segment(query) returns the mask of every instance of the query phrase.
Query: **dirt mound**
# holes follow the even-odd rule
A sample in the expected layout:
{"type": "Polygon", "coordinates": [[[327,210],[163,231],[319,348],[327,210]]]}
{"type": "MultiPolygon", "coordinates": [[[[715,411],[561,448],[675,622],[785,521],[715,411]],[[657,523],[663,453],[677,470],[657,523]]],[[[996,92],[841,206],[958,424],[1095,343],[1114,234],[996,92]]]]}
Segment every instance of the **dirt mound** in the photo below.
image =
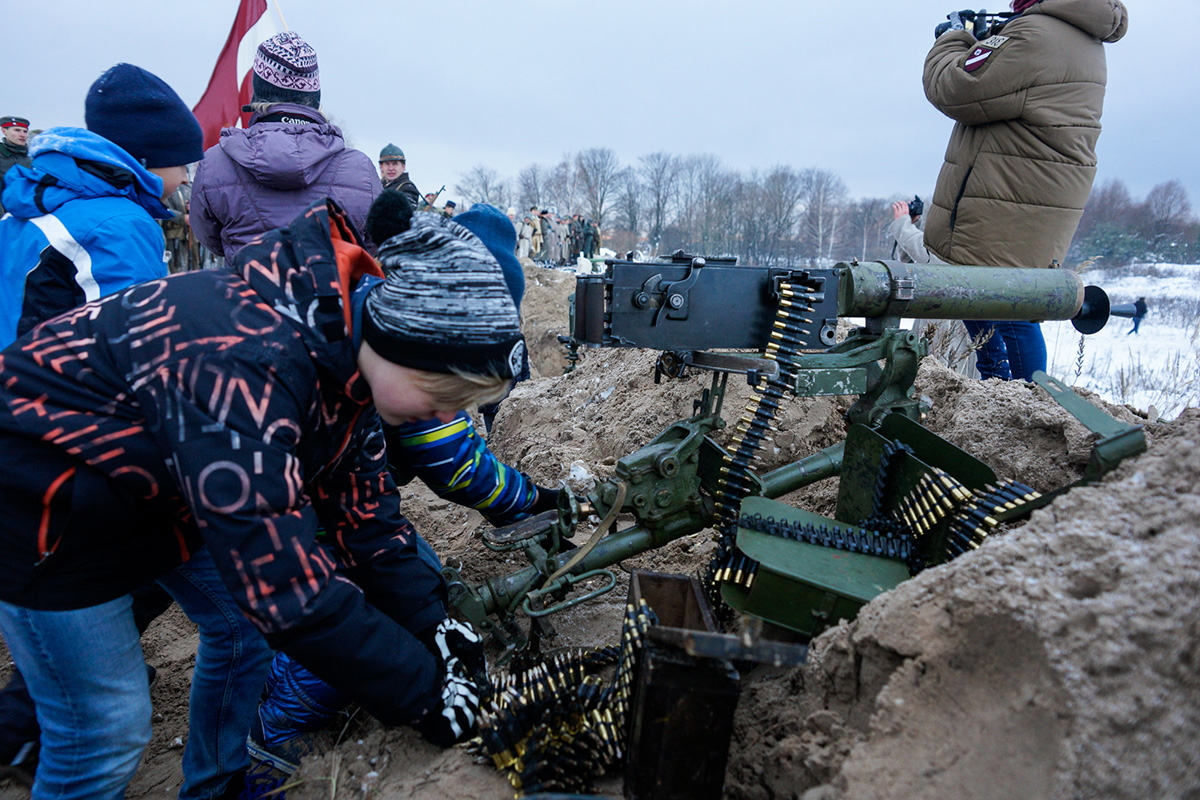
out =
{"type": "MultiPolygon", "coordinates": [[[[1014,478],[1042,492],[1068,484],[1081,477],[1096,437],[1038,386],[1018,381],[981,381],[968,378],[930,359],[921,364],[916,384],[917,393],[932,406],[923,424],[953,444],[986,462],[1002,478],[1014,478]]],[[[1105,403],[1085,389],[1079,393],[1117,419],[1132,424],[1144,424],[1146,420],[1128,408],[1105,403]]]]}
{"type": "Polygon", "coordinates": [[[526,281],[526,292],[521,306],[522,329],[527,341],[532,372],[535,377],[561,375],[567,364],[565,347],[556,340],[558,335],[567,333],[568,323],[568,296],[575,291],[575,277],[573,273],[539,267],[527,260],[523,262],[526,281]]]}
{"type": "Polygon", "coordinates": [[[1200,548],[1194,522],[1200,512],[1200,414],[1193,412],[1165,429],[1151,452],[1120,467],[1100,485],[1077,489],[1032,516],[1029,523],[942,567],[928,571],[868,604],[854,622],[842,624],[816,639],[807,667],[753,684],[742,700],[726,791],[735,798],[832,798],[1193,797],[1200,782],[1200,712],[1194,700],[1200,681],[1200,548]]]}
{"type": "MultiPolygon", "coordinates": [[[[1184,797],[1200,783],[1200,714],[1194,696],[1200,675],[1200,550],[1193,530],[1200,507],[1200,411],[1155,429],[1151,452],[1124,465],[1100,486],[1074,490],[1015,530],[992,538],[980,550],[910,580],[816,640],[807,666],[790,672],[752,673],[744,686],[727,780],[726,796],[754,800],[773,798],[1184,797]]],[[[653,383],[654,353],[611,349],[585,351],[578,369],[567,376],[557,335],[566,330],[566,296],[575,288],[572,274],[528,266],[523,320],[535,373],[503,403],[489,443],[497,454],[547,485],[567,480],[577,491],[612,472],[617,460],[645,444],[674,421],[688,417],[710,378],[703,374],[653,383]]],[[[974,382],[933,363],[924,364],[916,388],[932,405],[924,424],[1006,476],[1045,490],[1071,483],[1082,475],[1094,437],[1041,390],[1020,383],[974,382]]],[[[374,797],[459,798],[471,800],[509,796],[512,788],[489,764],[476,764],[462,748],[439,752],[408,730],[387,730],[361,713],[345,725],[336,751],[306,760],[287,795],[295,800],[374,797]]],[[[181,775],[179,739],[186,736],[186,693],[196,645],[195,630],[177,612],[158,620],[145,637],[147,658],[160,669],[154,738],[128,797],[173,795],[181,775]]],[[[477,513],[451,505],[416,483],[404,488],[406,512],[443,557],[473,582],[524,567],[521,556],[487,552],[477,540],[487,525],[477,513]]],[[[762,469],[770,470],[842,439],[849,398],[808,398],[786,402],[762,469]]],[[[558,646],[593,646],[616,641],[626,588],[623,583],[603,599],[554,617],[558,646]]],[[[713,543],[706,531],[624,562],[623,567],[694,574],[707,563],[713,543]]],[[[838,482],[834,478],[782,499],[819,512],[832,514],[838,482]]],[[[730,376],[724,416],[733,426],[751,395],[743,378],[730,376]]],[[[1132,410],[1105,406],[1116,417],[1143,423],[1132,410]]],[[[619,782],[599,788],[617,796],[619,782]]]]}

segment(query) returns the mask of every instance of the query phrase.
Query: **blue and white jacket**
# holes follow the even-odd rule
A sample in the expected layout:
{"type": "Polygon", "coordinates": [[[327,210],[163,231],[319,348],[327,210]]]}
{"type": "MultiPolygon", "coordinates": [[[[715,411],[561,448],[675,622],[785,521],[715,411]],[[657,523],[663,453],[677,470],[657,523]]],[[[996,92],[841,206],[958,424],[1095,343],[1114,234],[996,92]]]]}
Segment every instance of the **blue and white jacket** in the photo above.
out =
{"type": "Polygon", "coordinates": [[[168,219],[173,215],[161,201],[163,182],[116,144],[83,128],[58,127],[41,132],[29,145],[32,167],[15,166],[6,173],[2,202],[7,213],[0,221],[0,349],[39,323],[62,312],[139,283],[167,276],[162,230],[156,219],[168,219]]]}

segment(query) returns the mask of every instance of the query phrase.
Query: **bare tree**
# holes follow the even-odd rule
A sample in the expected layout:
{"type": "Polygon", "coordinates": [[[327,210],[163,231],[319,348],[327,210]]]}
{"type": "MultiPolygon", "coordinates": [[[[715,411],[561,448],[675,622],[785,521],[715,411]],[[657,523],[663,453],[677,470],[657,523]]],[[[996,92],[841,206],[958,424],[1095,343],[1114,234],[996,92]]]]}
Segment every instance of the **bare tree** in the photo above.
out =
{"type": "Polygon", "coordinates": [[[682,159],[678,179],[678,213],[672,226],[664,232],[662,243],[665,249],[672,250],[681,248],[694,253],[712,256],[737,254],[738,249],[737,201],[742,184],[741,177],[736,172],[728,170],[716,156],[706,154],[682,159]]]}
{"type": "Polygon", "coordinates": [[[481,164],[473,167],[463,175],[455,186],[455,191],[461,195],[465,206],[478,202],[487,203],[500,207],[507,206],[510,194],[507,184],[495,170],[481,164]]]}
{"type": "Polygon", "coordinates": [[[885,240],[885,233],[894,218],[891,208],[891,200],[883,198],[869,198],[851,202],[846,206],[844,231],[847,248],[854,247],[860,260],[882,257],[892,258],[891,242],[885,240]]]}
{"type": "Polygon", "coordinates": [[[756,171],[752,171],[747,175],[738,177],[730,192],[731,203],[733,207],[735,248],[738,256],[745,264],[766,264],[768,259],[767,251],[768,225],[761,212],[763,204],[763,188],[761,179],[756,171]]]}
{"type": "Polygon", "coordinates": [[[1149,228],[1148,233],[1155,238],[1176,236],[1184,230],[1192,220],[1190,201],[1185,188],[1179,180],[1171,180],[1154,186],[1147,195],[1144,203],[1149,228]]]}
{"type": "Polygon", "coordinates": [[[645,210],[647,218],[649,242],[652,250],[656,249],[668,224],[670,211],[677,194],[677,186],[682,164],[679,157],[660,151],[640,158],[639,174],[646,195],[645,210]]]}
{"type": "Polygon", "coordinates": [[[831,258],[837,235],[841,214],[847,199],[848,192],[843,180],[831,171],[811,168],[802,172],[807,202],[807,208],[804,217],[805,240],[813,257],[818,259],[831,258]]]}
{"type": "Polygon", "coordinates": [[[547,192],[547,205],[552,206],[556,213],[564,214],[572,213],[574,209],[578,208],[579,182],[574,166],[573,157],[569,153],[554,167],[548,171],[546,184],[547,192]]]}
{"type": "Polygon", "coordinates": [[[1101,226],[1125,226],[1132,220],[1134,205],[1126,185],[1120,179],[1109,179],[1091,190],[1075,235],[1081,238],[1090,235],[1101,226]]]}
{"type": "Polygon", "coordinates": [[[622,170],[618,177],[619,187],[616,195],[614,224],[619,230],[627,232],[628,236],[620,239],[620,249],[636,249],[640,236],[640,229],[643,223],[643,188],[637,171],[631,167],[622,170]]]}
{"type": "Polygon", "coordinates": [[[521,210],[525,211],[534,206],[540,209],[547,203],[547,185],[548,178],[545,169],[535,163],[527,166],[520,171],[517,178],[518,188],[517,195],[521,210]]]}
{"type": "Polygon", "coordinates": [[[760,201],[757,211],[763,226],[763,261],[770,266],[785,255],[785,245],[792,237],[798,221],[798,217],[806,198],[805,186],[802,176],[789,167],[780,165],[773,168],[762,181],[760,201]]]}
{"type": "Polygon", "coordinates": [[[673,226],[673,236],[663,240],[667,250],[685,249],[693,252],[697,250],[699,237],[697,220],[701,211],[701,184],[700,177],[702,156],[689,156],[681,159],[678,177],[678,207],[673,226]]]}
{"type": "Polygon", "coordinates": [[[591,148],[579,153],[575,162],[584,200],[590,217],[604,228],[611,198],[618,186],[621,167],[615,152],[608,148],[591,148]]]}

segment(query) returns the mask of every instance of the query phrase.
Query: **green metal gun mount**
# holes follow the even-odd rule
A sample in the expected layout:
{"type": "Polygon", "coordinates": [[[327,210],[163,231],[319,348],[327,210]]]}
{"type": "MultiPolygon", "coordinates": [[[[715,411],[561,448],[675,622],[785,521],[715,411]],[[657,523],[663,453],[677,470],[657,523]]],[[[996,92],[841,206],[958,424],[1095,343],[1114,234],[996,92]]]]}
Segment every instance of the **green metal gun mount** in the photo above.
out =
{"type": "MultiPolygon", "coordinates": [[[[914,265],[895,262],[841,263],[826,269],[763,268],[677,254],[656,262],[608,260],[604,274],[578,277],[572,316],[574,344],[579,347],[635,347],[661,350],[654,379],[678,377],[693,369],[711,371],[711,384],[696,401],[692,417],[674,423],[644,447],[618,461],[614,474],[581,500],[563,492],[559,509],[484,535],[490,549],[523,552],[529,566],[472,586],[450,567],[445,572],[454,606],[512,653],[528,646],[530,638],[517,620],[518,609],[532,620],[535,635],[549,631],[546,618],[616,588],[614,564],[711,527],[718,545],[704,579],[713,600],[807,638],[915,572],[976,547],[989,533],[1051,500],[1014,481],[1000,481],[991,469],[919,425],[924,410],[912,387],[927,345],[916,332],[899,328],[901,318],[1015,320],[1072,319],[1077,329],[1096,332],[1108,317],[1107,297],[1068,270],[914,265]],[[773,421],[787,396],[858,395],[847,415],[848,437],[834,446],[763,475],[755,471],[756,455],[769,440],[773,421]],[[825,478],[841,476],[836,516],[829,520],[777,503],[774,499],[825,478]],[[709,435],[726,426],[721,410],[730,374],[743,374],[756,392],[724,448],[709,435]],[[593,514],[604,519],[584,545],[568,543],[580,523],[593,514]],[[863,319],[843,341],[835,341],[838,318],[863,319]],[[632,516],[633,524],[614,529],[620,514],[632,516]]],[[[1100,437],[1083,481],[1094,481],[1122,459],[1146,449],[1142,429],[1117,422],[1050,377],[1038,375],[1037,382],[1100,437]]]]}

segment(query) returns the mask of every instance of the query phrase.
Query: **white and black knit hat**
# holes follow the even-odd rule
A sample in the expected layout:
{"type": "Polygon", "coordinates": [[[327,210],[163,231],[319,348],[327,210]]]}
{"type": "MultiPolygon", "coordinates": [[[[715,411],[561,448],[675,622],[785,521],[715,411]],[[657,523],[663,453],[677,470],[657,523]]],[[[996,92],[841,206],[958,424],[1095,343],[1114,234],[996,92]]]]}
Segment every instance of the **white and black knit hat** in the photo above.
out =
{"type": "Polygon", "coordinates": [[[253,62],[253,73],[267,83],[280,88],[309,93],[319,92],[321,87],[316,52],[306,41],[292,30],[276,34],[258,45],[253,62]]]}
{"type": "Polygon", "coordinates": [[[408,230],[385,241],[378,256],[388,277],[367,295],[363,317],[363,338],[386,360],[411,368],[440,373],[461,372],[512,378],[522,369],[525,348],[516,309],[499,264],[474,233],[437,214],[416,213],[408,230]]]}

